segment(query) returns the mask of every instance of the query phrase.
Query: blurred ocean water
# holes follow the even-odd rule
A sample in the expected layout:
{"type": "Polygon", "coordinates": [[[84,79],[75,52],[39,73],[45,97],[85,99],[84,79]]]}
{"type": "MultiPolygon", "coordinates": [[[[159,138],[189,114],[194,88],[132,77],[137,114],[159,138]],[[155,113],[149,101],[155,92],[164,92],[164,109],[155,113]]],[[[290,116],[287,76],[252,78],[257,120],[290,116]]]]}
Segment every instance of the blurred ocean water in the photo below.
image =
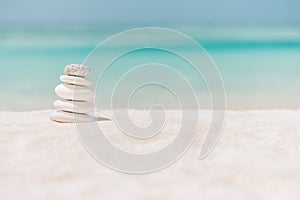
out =
{"type": "MultiPolygon", "coordinates": [[[[198,41],[209,54],[216,64],[223,78],[226,90],[228,109],[300,109],[300,28],[289,27],[265,28],[202,28],[198,27],[186,28],[179,27],[174,29],[183,32],[198,41]]],[[[17,110],[15,111],[46,109],[52,108],[52,102],[57,98],[54,92],[56,85],[60,83],[59,77],[63,72],[64,66],[70,63],[81,63],[93,48],[108,37],[121,31],[126,30],[118,27],[114,28],[56,28],[42,29],[1,27],[0,32],[0,64],[1,68],[0,79],[1,99],[0,110],[17,110]]],[[[120,69],[143,63],[152,62],[153,60],[162,61],[180,71],[194,84],[196,92],[203,101],[199,102],[201,108],[210,108],[209,96],[204,84],[194,72],[179,59],[160,51],[143,50],[127,56],[115,63],[104,79],[108,89],[116,78],[125,70],[120,69]]],[[[169,108],[178,108],[175,102],[167,97],[158,87],[149,88],[149,96],[141,95],[137,104],[132,106],[141,107],[150,97],[152,101],[158,100],[169,104],[169,108]]],[[[196,54],[192,49],[185,49],[189,54],[196,54]]],[[[99,104],[98,107],[105,108],[109,105],[99,104]]],[[[185,48],[183,44],[178,44],[178,48],[185,48]]],[[[113,52],[119,46],[113,46],[111,50],[113,52]]],[[[131,45],[126,42],[122,45],[131,45]]]]}

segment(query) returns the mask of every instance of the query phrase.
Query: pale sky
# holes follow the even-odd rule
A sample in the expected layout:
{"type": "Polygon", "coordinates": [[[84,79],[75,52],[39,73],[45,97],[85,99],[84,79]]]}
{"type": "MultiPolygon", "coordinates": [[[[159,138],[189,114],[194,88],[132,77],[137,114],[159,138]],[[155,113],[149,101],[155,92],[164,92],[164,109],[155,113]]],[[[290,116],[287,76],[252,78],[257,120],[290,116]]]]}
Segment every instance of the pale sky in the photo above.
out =
{"type": "Polygon", "coordinates": [[[185,1],[169,0],[75,0],[12,0],[0,0],[0,24],[59,24],[102,24],[114,25],[127,24],[150,25],[249,25],[300,25],[300,1],[296,0],[262,0],[258,1],[252,0],[187,0],[185,1]]]}

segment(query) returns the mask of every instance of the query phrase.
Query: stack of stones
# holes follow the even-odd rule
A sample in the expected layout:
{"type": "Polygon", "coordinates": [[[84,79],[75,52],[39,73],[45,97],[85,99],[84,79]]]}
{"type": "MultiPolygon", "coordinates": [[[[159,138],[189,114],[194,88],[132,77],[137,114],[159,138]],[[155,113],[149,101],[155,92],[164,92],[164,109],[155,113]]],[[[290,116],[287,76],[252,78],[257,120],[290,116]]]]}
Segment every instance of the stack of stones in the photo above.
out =
{"type": "Polygon", "coordinates": [[[90,102],[94,99],[95,95],[94,91],[89,87],[93,83],[85,78],[90,73],[90,69],[86,66],[79,64],[70,64],[65,67],[64,72],[65,75],[60,76],[60,79],[63,83],[59,85],[55,88],[55,93],[63,100],[57,100],[52,104],[56,110],[50,115],[50,119],[57,122],[63,122],[67,123],[74,122],[87,122],[94,121],[96,118],[89,114],[94,111],[94,105],[90,102]]]}

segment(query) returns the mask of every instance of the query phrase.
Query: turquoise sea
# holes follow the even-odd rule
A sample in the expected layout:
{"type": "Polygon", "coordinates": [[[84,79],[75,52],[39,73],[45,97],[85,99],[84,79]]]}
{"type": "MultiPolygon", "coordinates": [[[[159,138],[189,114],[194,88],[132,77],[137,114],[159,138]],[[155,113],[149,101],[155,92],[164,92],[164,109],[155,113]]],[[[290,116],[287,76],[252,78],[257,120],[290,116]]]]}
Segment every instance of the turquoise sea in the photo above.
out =
{"type": "MultiPolygon", "coordinates": [[[[246,109],[300,109],[300,28],[291,27],[253,28],[240,28],[233,27],[229,28],[199,27],[170,27],[173,29],[185,33],[200,43],[209,54],[216,64],[223,78],[227,95],[227,108],[235,110],[246,109]]],[[[60,83],[59,77],[63,72],[64,66],[70,63],[81,63],[93,48],[108,37],[121,31],[127,30],[127,28],[94,26],[77,28],[73,27],[30,28],[0,27],[0,64],[1,68],[0,79],[1,101],[0,110],[20,111],[46,109],[52,108],[52,102],[57,98],[53,89],[60,83]]],[[[150,62],[149,58],[165,59],[167,63],[179,69],[182,65],[179,61],[161,52],[145,50],[129,56],[119,63],[115,63],[115,67],[106,78],[107,89],[110,89],[110,80],[119,75],[122,71],[120,67],[127,67],[133,64],[150,62]]],[[[175,103],[156,88],[150,88],[148,92],[149,96],[141,95],[137,104],[132,107],[143,107],[143,102],[159,100],[169,104],[169,108],[176,108],[175,103]]],[[[209,97],[203,83],[195,81],[196,94],[204,100],[200,102],[200,108],[209,108],[209,97]]],[[[197,79],[187,68],[181,68],[182,72],[191,78],[197,79]]],[[[194,54],[193,49],[187,49],[189,53],[194,54]]],[[[100,103],[99,108],[107,106],[100,103]]]]}

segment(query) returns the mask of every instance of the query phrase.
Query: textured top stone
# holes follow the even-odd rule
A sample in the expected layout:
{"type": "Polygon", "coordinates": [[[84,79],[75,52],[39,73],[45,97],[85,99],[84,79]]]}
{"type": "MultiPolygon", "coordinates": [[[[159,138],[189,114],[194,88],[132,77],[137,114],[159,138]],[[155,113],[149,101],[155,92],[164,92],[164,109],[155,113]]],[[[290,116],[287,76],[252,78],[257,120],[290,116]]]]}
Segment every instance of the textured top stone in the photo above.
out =
{"type": "Polygon", "coordinates": [[[80,64],[70,64],[65,67],[64,72],[66,75],[77,76],[84,77],[90,74],[90,68],[84,65],[80,64]]]}

